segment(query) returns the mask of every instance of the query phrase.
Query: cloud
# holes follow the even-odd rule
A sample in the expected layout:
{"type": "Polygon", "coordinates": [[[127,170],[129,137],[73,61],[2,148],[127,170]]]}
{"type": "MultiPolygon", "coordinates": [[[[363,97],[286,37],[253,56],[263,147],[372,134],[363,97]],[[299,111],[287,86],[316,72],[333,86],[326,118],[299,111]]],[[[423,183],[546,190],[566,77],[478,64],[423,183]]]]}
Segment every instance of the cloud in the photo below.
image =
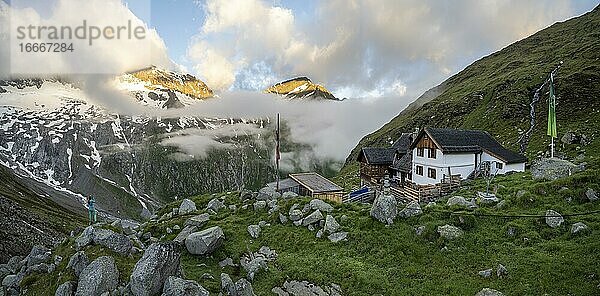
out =
{"type": "Polygon", "coordinates": [[[112,86],[114,75],[155,65],[168,69],[178,69],[176,65],[168,58],[166,47],[158,33],[139,18],[120,0],[63,0],[31,1],[13,0],[10,6],[0,0],[0,79],[24,77],[44,78],[49,76],[65,78],[73,82],[85,92],[87,97],[95,103],[109,109],[125,113],[138,113],[141,109],[137,103],[125,94],[116,91],[112,86]],[[88,45],[89,40],[51,40],[47,34],[43,34],[44,39],[27,39],[22,42],[73,42],[74,51],[65,53],[50,52],[18,55],[17,27],[30,25],[64,27],[69,27],[73,30],[82,25],[85,19],[87,27],[94,26],[101,28],[123,26],[130,24],[130,28],[143,27],[146,33],[143,39],[128,39],[123,31],[121,40],[95,39],[92,46],[88,45]]]}
{"type": "Polygon", "coordinates": [[[340,102],[334,101],[295,101],[285,100],[275,96],[247,91],[230,91],[222,93],[220,97],[205,101],[176,110],[157,110],[155,116],[168,117],[193,116],[219,118],[240,118],[250,121],[258,122],[256,126],[251,125],[237,124],[214,130],[186,130],[182,133],[170,135],[171,139],[162,142],[181,147],[184,152],[191,155],[203,156],[210,147],[222,144],[223,137],[242,135],[255,135],[258,139],[260,134],[271,133],[274,127],[272,121],[279,112],[282,119],[290,129],[291,138],[294,142],[304,144],[311,148],[309,152],[296,151],[300,153],[291,155],[314,155],[316,159],[330,159],[343,161],[350,151],[364,135],[380,127],[401,110],[405,106],[398,106],[397,97],[365,98],[355,98],[340,102]],[[269,129],[257,128],[261,126],[269,129]],[[218,144],[214,143],[219,138],[218,144]]]}
{"type": "Polygon", "coordinates": [[[15,76],[22,74],[35,76],[46,75],[68,76],[75,74],[114,74],[139,69],[153,64],[167,68],[175,67],[168,57],[165,44],[156,31],[150,28],[140,19],[120,0],[58,0],[42,2],[30,2],[19,0],[13,0],[10,6],[0,1],[1,44],[0,49],[1,76],[15,76]],[[83,40],[66,38],[52,39],[49,35],[50,30],[44,31],[39,37],[35,29],[31,38],[28,30],[23,31],[27,34],[25,39],[17,39],[19,35],[18,27],[22,26],[26,28],[31,25],[56,27],[60,33],[65,32],[62,28],[69,28],[74,31],[78,27],[82,27],[85,20],[87,37],[83,40]],[[34,42],[58,42],[73,43],[73,51],[64,53],[45,52],[20,54],[19,42],[29,43],[34,42]],[[120,31],[120,40],[115,37],[117,33],[113,31],[113,39],[100,38],[91,41],[93,45],[89,45],[92,25],[102,29],[109,26],[114,29],[121,25],[131,28],[142,27],[145,33],[142,39],[130,38],[128,31],[120,31]]]}
{"type": "Polygon", "coordinates": [[[489,1],[469,0],[452,2],[399,0],[357,1],[335,0],[319,2],[309,22],[297,20],[292,10],[259,0],[208,0],[204,5],[206,16],[204,25],[190,46],[191,61],[199,65],[207,65],[209,59],[195,54],[197,46],[218,57],[219,63],[229,62],[227,67],[216,67],[207,73],[202,66],[195,69],[217,88],[226,89],[233,85],[259,89],[294,75],[306,75],[334,90],[350,96],[378,96],[401,95],[406,100],[411,99],[449,75],[461,69],[473,60],[527,36],[554,22],[572,16],[573,10],[571,1],[489,1]],[[269,67],[256,67],[265,64],[269,67]]]}

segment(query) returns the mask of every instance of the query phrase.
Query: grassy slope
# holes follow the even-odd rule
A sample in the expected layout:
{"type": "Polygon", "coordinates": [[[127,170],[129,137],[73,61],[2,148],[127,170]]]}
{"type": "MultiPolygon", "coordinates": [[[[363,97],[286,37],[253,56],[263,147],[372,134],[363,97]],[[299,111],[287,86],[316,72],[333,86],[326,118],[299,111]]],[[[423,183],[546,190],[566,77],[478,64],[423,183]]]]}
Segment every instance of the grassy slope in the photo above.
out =
{"type": "MultiPolygon", "coordinates": [[[[475,62],[447,80],[433,93],[401,113],[380,129],[364,137],[350,154],[338,180],[342,184],[355,185],[357,167],[354,160],[359,150],[366,146],[386,146],[389,138],[397,138],[401,132],[410,132],[416,127],[430,126],[436,127],[471,128],[487,130],[510,149],[518,150],[519,132],[529,129],[529,105],[535,91],[562,60],[562,65],[555,79],[558,106],[557,110],[558,130],[559,136],[570,130],[582,132],[592,139],[594,143],[585,151],[588,156],[600,156],[597,152],[600,145],[597,135],[600,125],[600,7],[588,14],[554,25],[475,62]],[[420,107],[416,107],[431,98],[434,99],[420,107]]],[[[526,153],[530,158],[545,150],[550,141],[545,135],[547,107],[547,89],[544,89],[536,111],[537,123],[526,153]]]]}
{"type": "MultiPolygon", "coordinates": [[[[340,222],[341,215],[348,215],[348,221],[342,224],[343,231],[349,231],[349,241],[334,245],[325,239],[315,239],[315,233],[304,228],[278,224],[277,215],[269,216],[264,212],[242,210],[234,214],[226,209],[213,218],[205,228],[215,225],[223,227],[226,237],[226,244],[209,257],[193,256],[184,251],[182,262],[185,277],[196,280],[213,293],[218,293],[220,272],[227,272],[235,279],[246,274],[238,267],[221,269],[217,262],[231,256],[237,262],[246,250],[256,251],[261,245],[269,246],[279,254],[278,259],[269,265],[269,271],[260,271],[253,283],[256,295],[269,295],[272,287],[279,286],[287,279],[307,280],[322,285],[338,282],[346,295],[472,295],[484,287],[495,288],[509,295],[568,295],[591,295],[598,292],[600,261],[597,251],[600,246],[600,218],[598,214],[586,216],[567,217],[565,224],[556,230],[545,225],[543,218],[506,218],[465,216],[461,224],[459,216],[447,211],[465,212],[457,208],[450,209],[440,204],[428,209],[422,216],[408,219],[399,219],[389,228],[369,217],[369,207],[357,205],[338,205],[333,214],[340,222]],[[449,223],[465,229],[465,235],[453,241],[445,241],[436,234],[435,227],[449,223]],[[509,277],[484,279],[476,274],[480,269],[495,268],[499,264],[506,265],[509,277]],[[257,224],[261,219],[271,223],[255,241],[251,239],[246,230],[247,225],[257,224]],[[588,231],[574,236],[570,234],[570,225],[582,221],[590,227],[588,231]],[[415,235],[414,226],[426,225],[426,230],[422,236],[415,235]],[[516,235],[512,237],[507,235],[508,226],[516,228],[516,235]],[[215,279],[202,279],[205,273],[211,274],[215,279]]],[[[587,202],[583,195],[588,186],[600,191],[600,170],[588,170],[565,179],[551,182],[534,182],[528,172],[498,177],[499,195],[506,199],[508,205],[501,210],[481,208],[474,213],[543,214],[546,209],[554,209],[564,214],[600,210],[600,202],[587,202]],[[528,192],[518,199],[516,192],[522,189],[528,192]],[[571,202],[565,201],[565,197],[573,197],[571,202]],[[563,186],[569,189],[558,192],[563,186]]],[[[57,277],[56,271],[53,275],[37,275],[29,294],[43,295],[45,285],[70,276],[57,277]]],[[[158,237],[175,224],[181,225],[191,214],[159,224],[149,224],[146,230],[158,237]]],[[[137,258],[126,258],[116,255],[123,280],[137,258]]],[[[468,197],[485,186],[481,181],[476,181],[463,189],[459,194],[468,197]]],[[[199,209],[203,208],[214,195],[194,197],[199,209]]],[[[284,213],[294,202],[306,203],[308,198],[279,203],[284,213]]],[[[227,204],[239,203],[236,193],[226,194],[227,204]]],[[[59,253],[66,258],[74,251],[65,244],[59,253]]],[[[167,212],[178,204],[173,203],[166,206],[161,213],[167,212]]],[[[174,239],[174,233],[164,239],[174,239]]],[[[99,252],[93,249],[86,252],[99,252]]]]}

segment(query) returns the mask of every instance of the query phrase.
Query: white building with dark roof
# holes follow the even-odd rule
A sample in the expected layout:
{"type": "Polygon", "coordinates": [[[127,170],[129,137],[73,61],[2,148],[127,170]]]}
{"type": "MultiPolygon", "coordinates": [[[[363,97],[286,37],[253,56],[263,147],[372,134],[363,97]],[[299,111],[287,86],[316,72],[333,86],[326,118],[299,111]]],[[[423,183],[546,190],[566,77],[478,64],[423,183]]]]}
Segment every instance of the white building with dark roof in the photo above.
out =
{"type": "Polygon", "coordinates": [[[520,172],[525,170],[526,157],[505,148],[488,133],[484,131],[440,128],[423,128],[411,144],[412,156],[410,180],[417,185],[425,185],[442,183],[454,179],[465,179],[479,170],[485,169],[495,174],[504,174],[511,171],[520,172]]]}

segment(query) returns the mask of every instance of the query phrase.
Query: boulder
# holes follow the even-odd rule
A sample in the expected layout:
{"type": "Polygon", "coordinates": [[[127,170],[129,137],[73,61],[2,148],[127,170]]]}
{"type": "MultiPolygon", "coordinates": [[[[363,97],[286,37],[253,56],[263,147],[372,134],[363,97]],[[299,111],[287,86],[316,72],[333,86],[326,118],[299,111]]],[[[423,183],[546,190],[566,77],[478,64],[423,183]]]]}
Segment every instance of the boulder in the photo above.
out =
{"type": "Polygon", "coordinates": [[[576,222],[578,223],[574,223],[571,228],[571,233],[574,234],[578,233],[579,232],[587,229],[588,227],[587,225],[581,222],[576,222]]]}
{"type": "Polygon", "coordinates": [[[542,158],[532,162],[531,169],[532,177],[537,180],[537,179],[550,180],[550,181],[569,176],[584,169],[568,161],[555,158],[542,158]]]}
{"type": "Polygon", "coordinates": [[[419,226],[415,228],[415,232],[417,236],[418,234],[418,236],[422,235],[423,231],[425,230],[425,226],[419,226]]]}
{"type": "Polygon", "coordinates": [[[72,268],[76,276],[79,277],[80,274],[83,270],[89,264],[89,260],[86,254],[82,251],[78,251],[73,255],[71,256],[67,266],[67,268],[72,268]]]}
{"type": "Polygon", "coordinates": [[[254,210],[256,211],[265,209],[267,205],[266,201],[262,200],[257,200],[253,205],[254,210]]]}
{"type": "Polygon", "coordinates": [[[18,272],[26,263],[25,257],[21,256],[12,256],[6,264],[6,268],[13,274],[18,272]]]}
{"type": "MultiPolygon", "coordinates": [[[[16,288],[18,289],[23,278],[24,278],[25,274],[24,272],[20,272],[18,273],[5,276],[3,280],[2,281],[2,286],[8,288],[16,288]]],[[[1,288],[0,291],[2,290],[1,288]]]]}
{"type": "Polygon", "coordinates": [[[221,210],[225,208],[225,204],[220,200],[216,198],[212,198],[214,199],[210,200],[207,206],[207,209],[213,210],[213,211],[218,213],[221,210]]]}
{"type": "Polygon", "coordinates": [[[258,238],[259,235],[261,231],[261,229],[259,225],[249,225],[247,228],[247,230],[251,237],[255,239],[258,238]]]}
{"type": "Polygon", "coordinates": [[[208,296],[210,293],[195,281],[191,280],[187,280],[173,276],[169,276],[167,280],[164,284],[162,292],[163,292],[162,296],[208,296]]]}
{"type": "Polygon", "coordinates": [[[199,228],[204,226],[210,219],[210,215],[207,213],[202,213],[204,214],[197,215],[190,218],[185,221],[184,226],[195,226],[199,228]]]}
{"type": "Polygon", "coordinates": [[[474,208],[478,207],[477,206],[474,199],[472,199],[468,201],[463,197],[461,196],[452,196],[454,197],[450,197],[447,202],[447,206],[451,206],[456,205],[466,207],[470,209],[474,208]]]}
{"type": "Polygon", "coordinates": [[[501,278],[506,276],[508,273],[508,272],[505,266],[501,264],[499,264],[496,271],[497,276],[501,278]]]}
{"type": "Polygon", "coordinates": [[[348,232],[335,232],[337,233],[330,234],[328,237],[328,238],[331,242],[336,243],[342,241],[347,241],[348,232]]]}
{"type": "Polygon", "coordinates": [[[576,134],[572,131],[568,131],[562,136],[560,141],[565,144],[576,144],[581,143],[581,136],[576,134]]]}
{"type": "Polygon", "coordinates": [[[180,205],[179,210],[180,211],[178,211],[180,215],[183,215],[197,211],[196,205],[192,200],[188,199],[184,199],[180,205]]]}
{"type": "Polygon", "coordinates": [[[564,221],[564,218],[557,212],[553,210],[547,210],[545,216],[545,221],[547,225],[553,228],[559,227],[564,221]]]}
{"type": "Polygon", "coordinates": [[[589,188],[588,188],[585,193],[586,196],[588,200],[593,202],[594,201],[598,200],[598,198],[597,194],[593,189],[589,188]]]}
{"type": "Polygon", "coordinates": [[[484,288],[474,295],[476,296],[503,296],[504,294],[496,290],[488,288],[484,288]]]}
{"type": "Polygon", "coordinates": [[[438,226],[437,231],[440,235],[442,237],[446,239],[454,239],[459,237],[463,235],[464,232],[459,228],[451,225],[446,224],[442,226],[438,226]]]}
{"type": "Polygon", "coordinates": [[[288,222],[288,218],[284,215],[280,213],[279,214],[279,220],[281,224],[284,224],[288,222]]]}
{"type": "Polygon", "coordinates": [[[221,279],[221,293],[222,291],[223,295],[236,296],[237,294],[234,282],[233,281],[229,275],[225,273],[221,273],[220,277],[221,279]]]}
{"type": "Polygon", "coordinates": [[[331,234],[337,232],[340,227],[339,223],[337,222],[333,216],[328,214],[325,219],[324,231],[331,234]]]}
{"type": "Polygon", "coordinates": [[[500,200],[494,193],[482,192],[477,192],[477,199],[480,204],[495,204],[499,202],[500,200]]]}
{"type": "Polygon", "coordinates": [[[311,210],[318,210],[322,212],[326,212],[328,213],[333,211],[335,209],[330,204],[320,199],[312,199],[309,204],[311,210]]]}
{"type": "Polygon", "coordinates": [[[421,215],[423,212],[418,202],[414,201],[414,202],[409,203],[405,208],[398,213],[399,216],[405,218],[421,215]]]}
{"type": "Polygon", "coordinates": [[[51,258],[51,254],[52,256],[50,249],[49,249],[44,246],[40,245],[36,245],[34,246],[33,246],[28,256],[26,257],[27,261],[27,267],[29,267],[40,264],[41,263],[48,262],[51,258]]]}
{"type": "Polygon", "coordinates": [[[289,199],[293,198],[298,197],[298,194],[294,193],[295,192],[287,191],[289,192],[285,192],[282,194],[282,198],[285,199],[289,199]]]}
{"type": "Polygon", "coordinates": [[[93,231],[94,230],[93,226],[87,226],[83,231],[75,240],[75,245],[78,250],[92,243],[92,239],[93,231]]]}
{"type": "Polygon", "coordinates": [[[317,209],[312,213],[303,219],[302,225],[305,226],[307,226],[311,224],[316,223],[323,219],[324,218],[320,210],[317,209]]]}
{"type": "Polygon", "coordinates": [[[95,228],[93,231],[93,242],[96,244],[101,245],[109,249],[122,255],[127,255],[132,250],[133,245],[129,238],[123,234],[117,233],[109,229],[95,228]]]}
{"type": "Polygon", "coordinates": [[[221,268],[223,268],[227,266],[238,266],[232,261],[234,260],[230,257],[228,257],[218,263],[221,268]]]}
{"type": "Polygon", "coordinates": [[[341,295],[341,290],[338,285],[331,284],[331,287],[327,287],[323,288],[319,286],[309,282],[305,281],[300,281],[292,280],[284,282],[283,287],[277,287],[272,289],[272,292],[278,295],[305,296],[303,295],[320,296],[328,296],[326,295],[334,296],[341,295]]]}
{"type": "Polygon", "coordinates": [[[302,219],[303,215],[302,211],[297,209],[293,209],[295,210],[291,210],[289,214],[289,217],[291,221],[298,221],[302,219]]]}
{"type": "Polygon", "coordinates": [[[196,255],[204,255],[212,253],[215,250],[222,245],[225,239],[225,236],[222,230],[219,226],[215,226],[198,232],[191,233],[185,240],[185,245],[189,253],[196,255]]]}
{"type": "Polygon", "coordinates": [[[130,287],[132,295],[137,296],[146,296],[158,294],[162,289],[165,282],[169,276],[174,276],[179,273],[180,253],[178,244],[173,242],[161,242],[150,245],[145,251],[143,255],[135,265],[130,278],[130,287]]]}
{"type": "Polygon", "coordinates": [[[240,193],[240,199],[242,202],[246,200],[252,199],[254,195],[255,194],[251,191],[247,190],[242,190],[240,193]]]}
{"type": "Polygon", "coordinates": [[[76,290],[75,283],[71,281],[67,281],[59,286],[55,292],[55,296],[73,296],[76,290]]]}
{"type": "Polygon", "coordinates": [[[173,241],[178,243],[180,244],[184,244],[185,239],[192,233],[197,231],[199,227],[195,226],[187,225],[189,226],[185,226],[183,230],[182,229],[176,237],[175,237],[173,241]]]}
{"type": "Polygon", "coordinates": [[[397,204],[394,196],[381,193],[375,199],[373,203],[372,207],[370,211],[370,215],[374,218],[383,223],[389,224],[393,224],[393,220],[396,218],[398,210],[397,209],[397,204]]]}
{"type": "Polygon", "coordinates": [[[55,266],[52,264],[49,265],[45,263],[41,263],[27,267],[25,274],[28,275],[32,273],[48,273],[54,270],[55,266]]]}
{"type": "Polygon", "coordinates": [[[80,275],[75,296],[99,296],[106,292],[110,292],[118,286],[119,273],[114,258],[107,256],[101,256],[93,261],[85,268],[83,270],[80,275]]]}
{"type": "Polygon", "coordinates": [[[252,259],[244,258],[240,259],[240,264],[247,273],[248,278],[252,281],[254,277],[256,273],[257,273],[262,269],[267,269],[267,261],[266,257],[258,256],[252,259]]]}
{"type": "Polygon", "coordinates": [[[238,296],[253,296],[256,294],[254,294],[252,286],[250,282],[244,278],[240,278],[235,284],[236,294],[238,296]]]}
{"type": "Polygon", "coordinates": [[[491,277],[492,273],[492,269],[487,269],[485,270],[480,271],[479,270],[478,275],[484,278],[488,278],[491,277]]]}

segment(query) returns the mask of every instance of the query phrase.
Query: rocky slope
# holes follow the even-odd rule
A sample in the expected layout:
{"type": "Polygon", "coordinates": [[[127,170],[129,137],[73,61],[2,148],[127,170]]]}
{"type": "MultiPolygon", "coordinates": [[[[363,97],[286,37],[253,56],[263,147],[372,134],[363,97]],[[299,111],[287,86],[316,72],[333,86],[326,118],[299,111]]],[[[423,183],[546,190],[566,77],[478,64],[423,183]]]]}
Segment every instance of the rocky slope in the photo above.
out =
{"type": "Polygon", "coordinates": [[[325,100],[339,100],[323,86],[312,82],[308,77],[298,77],[296,78],[290,79],[276,84],[266,89],[264,92],[267,93],[277,94],[289,99],[325,100]]]}
{"type": "Polygon", "coordinates": [[[516,151],[522,150],[531,159],[546,152],[550,141],[546,134],[548,79],[551,72],[556,70],[554,83],[557,95],[557,110],[558,132],[561,136],[571,131],[580,138],[585,135],[585,141],[571,141],[558,147],[562,154],[574,156],[583,151],[589,156],[594,156],[600,145],[598,134],[600,127],[600,6],[586,14],[551,26],[477,61],[425,93],[412,104],[380,129],[364,137],[348,157],[342,175],[355,170],[354,158],[363,146],[384,146],[403,132],[412,132],[414,128],[431,127],[443,127],[481,129],[488,131],[503,144],[516,151]],[[575,151],[578,146],[581,150],[575,151]]]}
{"type": "Polygon", "coordinates": [[[44,191],[45,185],[36,184],[26,178],[20,178],[4,167],[0,165],[0,238],[0,262],[7,262],[11,256],[27,254],[34,245],[38,244],[50,247],[59,242],[78,226],[85,224],[84,218],[85,210],[80,203],[70,204],[69,199],[62,196],[60,192],[50,192],[44,191]]]}
{"type": "Polygon", "coordinates": [[[500,295],[524,295],[543,293],[561,295],[593,295],[598,291],[600,258],[597,253],[600,223],[593,213],[599,211],[599,170],[589,170],[547,181],[527,173],[499,176],[494,183],[497,199],[493,202],[472,198],[487,187],[483,180],[476,180],[455,194],[426,205],[417,203],[403,204],[384,192],[377,197],[373,205],[350,204],[339,205],[286,193],[282,196],[266,188],[256,192],[247,191],[198,196],[168,204],[143,225],[127,224],[119,220],[109,220],[77,232],[52,250],[35,246],[27,257],[15,257],[0,266],[4,278],[2,287],[10,296],[18,290],[25,295],[73,295],[99,295],[106,292],[116,295],[180,295],[184,290],[195,295],[346,295],[500,295]]]}

